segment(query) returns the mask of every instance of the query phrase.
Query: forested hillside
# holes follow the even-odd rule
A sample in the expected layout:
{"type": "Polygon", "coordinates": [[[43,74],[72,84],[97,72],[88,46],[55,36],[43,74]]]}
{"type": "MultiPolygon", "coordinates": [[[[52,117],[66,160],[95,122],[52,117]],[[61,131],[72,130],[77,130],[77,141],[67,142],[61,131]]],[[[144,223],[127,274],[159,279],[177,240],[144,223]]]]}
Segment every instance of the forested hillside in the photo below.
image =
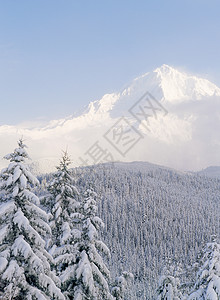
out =
{"type": "MultiPolygon", "coordinates": [[[[94,189],[98,195],[99,214],[106,225],[103,234],[103,239],[111,251],[111,258],[107,262],[113,278],[124,270],[132,272],[134,276],[133,287],[128,291],[127,299],[154,299],[159,276],[165,267],[172,269],[174,273],[179,273],[180,278],[186,290],[191,288],[195,279],[197,270],[191,267],[197,260],[197,256],[205,243],[209,242],[212,235],[220,235],[220,212],[219,208],[220,198],[220,180],[216,178],[209,178],[197,175],[187,174],[145,163],[115,163],[83,168],[73,169],[73,174],[77,181],[77,188],[82,191],[89,187],[94,189]]],[[[45,193],[46,182],[50,179],[51,175],[40,177],[41,187],[36,190],[40,197],[45,193]]]]}

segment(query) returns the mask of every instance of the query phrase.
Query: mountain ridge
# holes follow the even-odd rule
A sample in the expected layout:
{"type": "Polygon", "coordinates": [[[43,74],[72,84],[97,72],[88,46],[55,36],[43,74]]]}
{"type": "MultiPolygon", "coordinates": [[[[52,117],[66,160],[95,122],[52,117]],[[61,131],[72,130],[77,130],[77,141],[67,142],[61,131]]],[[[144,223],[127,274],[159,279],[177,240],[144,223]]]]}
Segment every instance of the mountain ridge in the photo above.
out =
{"type": "Polygon", "coordinates": [[[11,151],[11,145],[15,145],[15,141],[23,135],[30,147],[31,155],[35,161],[53,158],[55,164],[58,160],[62,149],[68,147],[70,154],[74,158],[75,164],[79,164],[78,157],[84,155],[89,148],[98,140],[104,148],[111,152],[116,160],[124,160],[129,161],[140,160],[149,161],[163,165],[168,165],[177,169],[195,169],[200,170],[210,165],[220,165],[218,153],[220,149],[220,140],[217,133],[220,128],[220,118],[218,112],[220,108],[220,88],[206,79],[199,78],[179,71],[167,65],[162,65],[161,67],[137,77],[125,88],[118,92],[104,95],[101,99],[90,102],[84,112],[78,116],[70,115],[66,118],[51,121],[41,126],[12,126],[6,125],[0,126],[0,142],[2,146],[0,152],[1,157],[11,151]],[[127,131],[133,126],[143,138],[138,143],[135,147],[123,158],[105,138],[106,133],[123,116],[127,122],[127,131]],[[131,114],[133,108],[143,107],[141,99],[147,92],[150,99],[144,99],[156,108],[148,119],[138,119],[136,111],[131,114]],[[212,145],[212,155],[208,153],[207,144],[212,145]]]}

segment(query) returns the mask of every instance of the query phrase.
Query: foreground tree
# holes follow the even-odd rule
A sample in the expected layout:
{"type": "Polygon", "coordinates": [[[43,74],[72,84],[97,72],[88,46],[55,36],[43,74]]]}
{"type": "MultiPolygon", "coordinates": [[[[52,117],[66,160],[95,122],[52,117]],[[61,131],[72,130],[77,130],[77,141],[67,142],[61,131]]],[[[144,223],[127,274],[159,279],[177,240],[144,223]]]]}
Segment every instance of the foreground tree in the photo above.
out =
{"type": "Polygon", "coordinates": [[[77,261],[75,277],[74,300],[108,300],[113,298],[110,292],[108,283],[110,278],[110,273],[99,253],[101,252],[110,257],[110,252],[106,245],[102,241],[98,239],[98,232],[104,225],[101,219],[97,216],[96,193],[92,189],[88,189],[82,202],[81,208],[81,212],[74,214],[75,221],[81,224],[82,228],[81,235],[78,240],[77,247],[78,247],[79,255],[77,261]]]}
{"type": "Polygon", "coordinates": [[[68,168],[71,162],[67,152],[64,152],[59,165],[57,168],[57,172],[53,174],[53,178],[48,186],[49,195],[46,200],[47,204],[51,209],[52,218],[51,223],[52,233],[51,248],[50,252],[54,258],[56,274],[60,277],[62,283],[61,288],[67,299],[73,299],[74,280],[75,272],[76,253],[77,253],[76,241],[80,234],[73,222],[72,215],[79,207],[79,203],[77,199],[79,193],[75,186],[75,182],[68,168]]]}
{"type": "Polygon", "coordinates": [[[0,189],[2,196],[0,200],[0,285],[1,299],[7,300],[11,299],[15,300],[26,299],[28,300],[35,299],[43,300],[56,299],[64,300],[65,299],[58,286],[60,281],[53,274],[50,269],[51,257],[44,248],[45,244],[44,237],[51,233],[50,228],[47,223],[47,214],[38,207],[39,203],[38,197],[31,192],[31,186],[37,185],[38,181],[31,173],[25,161],[28,157],[23,140],[18,140],[18,147],[10,154],[5,157],[10,162],[7,168],[3,170],[0,175],[0,189]]]}
{"type": "Polygon", "coordinates": [[[194,291],[189,295],[188,300],[220,300],[220,245],[215,241],[212,242],[207,244],[203,251],[203,254],[201,258],[201,267],[197,275],[197,279],[195,285],[194,291]]]}

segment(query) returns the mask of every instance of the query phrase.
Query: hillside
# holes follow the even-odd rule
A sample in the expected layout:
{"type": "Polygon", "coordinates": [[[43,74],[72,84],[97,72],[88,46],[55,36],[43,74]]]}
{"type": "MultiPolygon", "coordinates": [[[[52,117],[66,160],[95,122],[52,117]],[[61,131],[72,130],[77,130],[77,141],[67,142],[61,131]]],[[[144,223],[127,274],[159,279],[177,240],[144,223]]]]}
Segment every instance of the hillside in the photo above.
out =
{"type": "Polygon", "coordinates": [[[218,166],[211,166],[207,168],[202,170],[199,172],[198,173],[198,174],[203,175],[209,177],[211,177],[220,178],[220,167],[218,166]]]}
{"type": "MultiPolygon", "coordinates": [[[[112,256],[109,262],[113,277],[121,271],[126,270],[133,272],[135,278],[133,286],[127,298],[131,300],[154,299],[157,280],[162,268],[167,264],[180,265],[185,269],[196,261],[196,256],[205,242],[209,241],[211,234],[220,234],[219,220],[220,216],[219,206],[220,200],[220,180],[216,178],[210,178],[194,174],[181,173],[167,168],[145,163],[125,163],[105,164],[91,167],[74,169],[73,172],[80,190],[82,191],[89,186],[93,186],[99,197],[99,212],[106,226],[103,234],[103,238],[110,249],[112,256]]],[[[190,272],[193,273],[190,266],[181,280],[189,283],[191,279],[190,272]]],[[[40,194],[44,193],[45,181],[42,181],[40,194]]],[[[49,179],[49,175],[45,178],[49,179]]]]}

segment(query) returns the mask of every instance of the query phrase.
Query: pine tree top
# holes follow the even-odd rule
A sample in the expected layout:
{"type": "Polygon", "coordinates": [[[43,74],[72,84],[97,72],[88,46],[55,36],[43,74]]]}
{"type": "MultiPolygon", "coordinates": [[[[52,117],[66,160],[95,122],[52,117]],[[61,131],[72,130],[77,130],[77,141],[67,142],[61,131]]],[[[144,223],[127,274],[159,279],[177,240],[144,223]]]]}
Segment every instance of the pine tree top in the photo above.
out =
{"type": "Polygon", "coordinates": [[[69,155],[67,151],[63,151],[63,154],[60,160],[59,166],[55,167],[58,169],[56,170],[62,171],[69,172],[68,169],[69,165],[72,163],[69,155]]]}
{"type": "Polygon", "coordinates": [[[23,143],[23,139],[19,139],[18,141],[18,145],[19,147],[14,150],[14,152],[3,157],[6,159],[11,161],[9,162],[24,162],[26,158],[27,159],[31,159],[30,158],[25,149],[26,148],[28,147],[23,143]]]}

